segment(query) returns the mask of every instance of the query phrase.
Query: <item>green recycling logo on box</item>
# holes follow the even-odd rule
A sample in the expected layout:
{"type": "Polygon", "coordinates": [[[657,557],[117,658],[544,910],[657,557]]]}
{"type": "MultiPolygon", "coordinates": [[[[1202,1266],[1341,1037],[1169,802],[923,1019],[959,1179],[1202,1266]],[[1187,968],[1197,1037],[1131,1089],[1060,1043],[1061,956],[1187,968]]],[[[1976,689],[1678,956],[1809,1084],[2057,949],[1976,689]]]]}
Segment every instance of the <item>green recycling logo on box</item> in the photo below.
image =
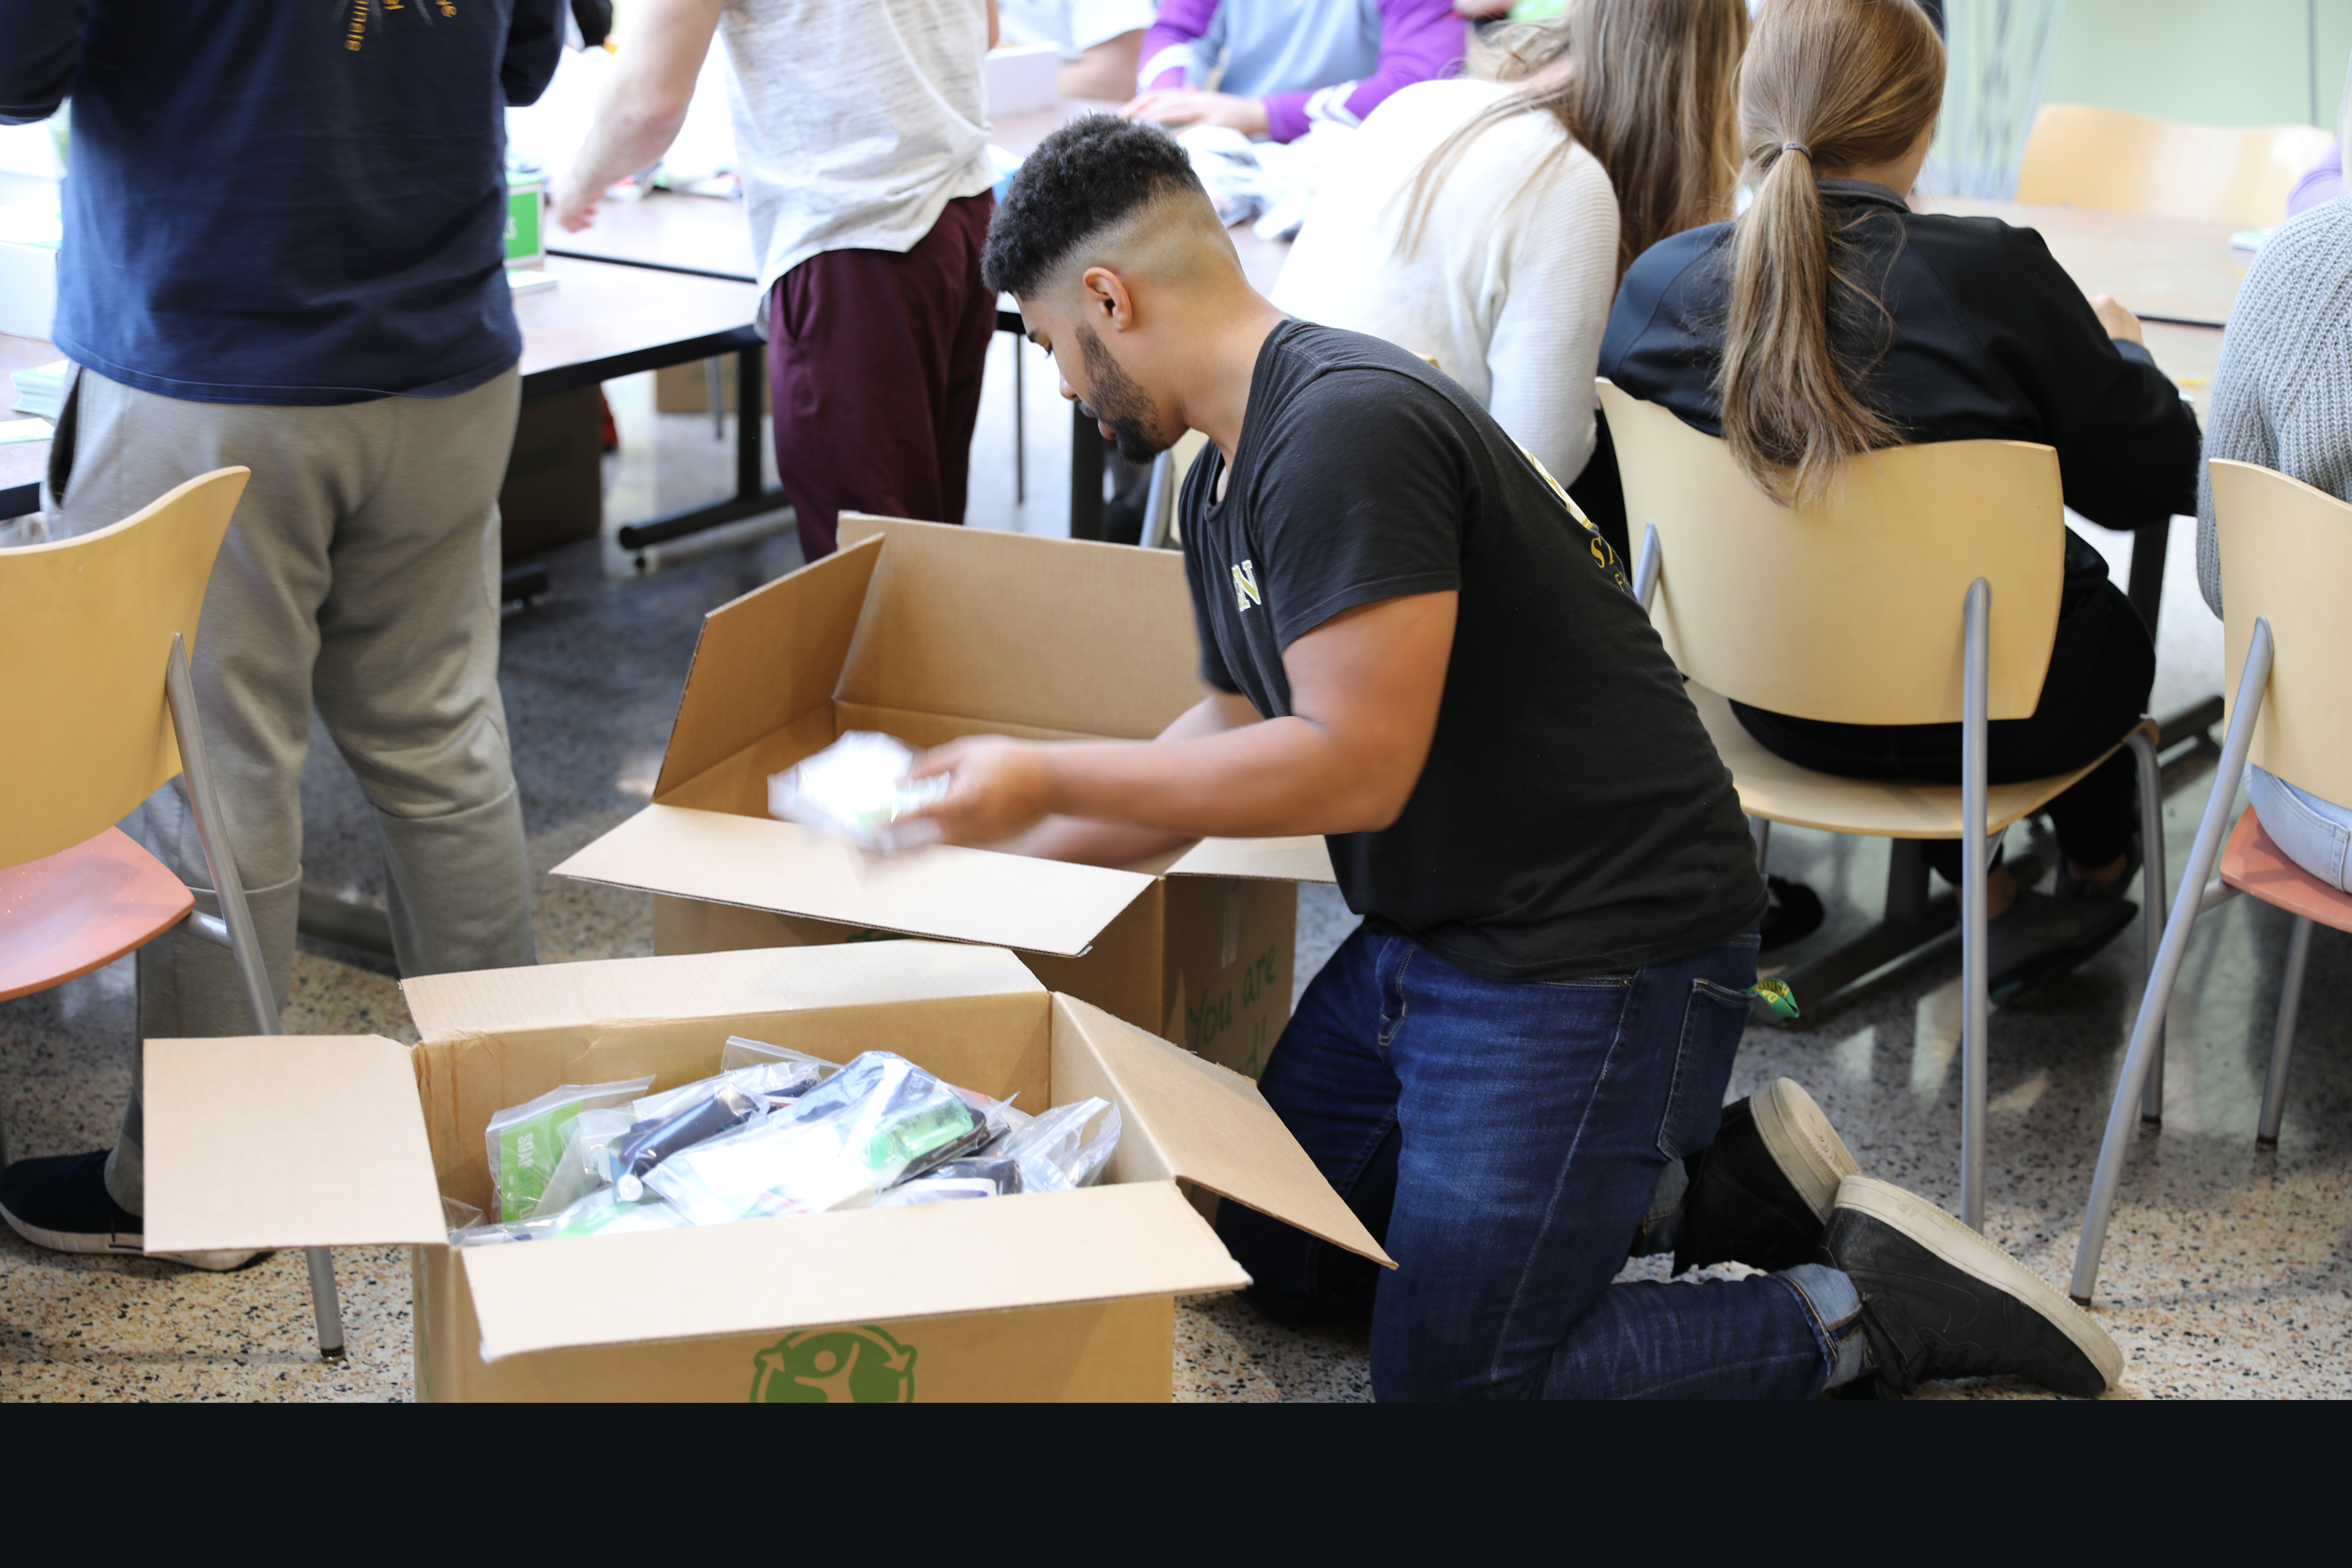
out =
{"type": "Polygon", "coordinates": [[[877,1326],[806,1331],[789,1336],[754,1356],[755,1373],[750,1397],[751,1403],[912,1403],[914,1394],[912,1369],[918,1353],[877,1326]]]}

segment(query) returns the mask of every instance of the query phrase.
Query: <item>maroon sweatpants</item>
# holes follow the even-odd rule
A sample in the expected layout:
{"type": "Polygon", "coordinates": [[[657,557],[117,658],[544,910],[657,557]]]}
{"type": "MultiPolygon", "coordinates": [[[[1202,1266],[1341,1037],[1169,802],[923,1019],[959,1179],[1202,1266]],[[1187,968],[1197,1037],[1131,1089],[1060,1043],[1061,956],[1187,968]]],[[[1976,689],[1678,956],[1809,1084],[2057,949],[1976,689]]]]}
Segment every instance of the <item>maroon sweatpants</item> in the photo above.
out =
{"type": "Polygon", "coordinates": [[[950,202],[929,234],[904,255],[873,248],[821,252],[777,279],[771,296],[769,356],[776,456],[781,484],[795,508],[804,557],[812,562],[836,550],[836,516],[845,510],[961,524],[966,503],[969,455],[996,307],[981,279],[981,259],[994,198],[986,193],[950,202]]]}

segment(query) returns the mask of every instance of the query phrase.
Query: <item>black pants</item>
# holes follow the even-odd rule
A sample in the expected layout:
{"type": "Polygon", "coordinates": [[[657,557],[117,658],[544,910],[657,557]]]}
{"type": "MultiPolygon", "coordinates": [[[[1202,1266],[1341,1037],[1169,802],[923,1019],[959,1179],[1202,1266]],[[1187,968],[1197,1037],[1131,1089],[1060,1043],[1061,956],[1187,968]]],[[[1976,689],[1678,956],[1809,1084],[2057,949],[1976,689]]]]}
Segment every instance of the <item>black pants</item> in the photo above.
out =
{"type": "MultiPolygon", "coordinates": [[[[1989,724],[1989,780],[1995,784],[2026,781],[2080,768],[2122,740],[2146,711],[2156,661],[2151,638],[2124,594],[2107,580],[2103,557],[2070,532],[2067,542],[2067,578],[2049,671],[2032,715],[1989,724]]],[[[1958,724],[1873,727],[1790,718],[1734,703],[1734,710],[1748,732],[1768,750],[1801,766],[1842,776],[1960,782],[1962,727],[1958,724]]],[[[2105,867],[2125,852],[2137,822],[2134,756],[2120,751],[2052,802],[2047,810],[2064,854],[2079,865],[2105,867]]],[[[1930,840],[1924,845],[1927,862],[1949,881],[1958,883],[1963,861],[1958,840],[1930,840]]]]}

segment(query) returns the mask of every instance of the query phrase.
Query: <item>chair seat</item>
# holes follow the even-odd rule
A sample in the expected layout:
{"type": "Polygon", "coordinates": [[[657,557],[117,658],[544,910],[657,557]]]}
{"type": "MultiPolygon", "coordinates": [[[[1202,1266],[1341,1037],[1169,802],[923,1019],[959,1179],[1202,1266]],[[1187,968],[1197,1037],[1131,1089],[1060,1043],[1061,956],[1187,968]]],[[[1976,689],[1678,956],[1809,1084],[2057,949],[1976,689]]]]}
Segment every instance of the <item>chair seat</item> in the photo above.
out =
{"type": "MultiPolygon", "coordinates": [[[[1723,762],[1732,772],[1745,814],[1775,822],[1857,836],[1919,839],[1954,839],[1961,836],[1962,792],[1958,784],[1913,781],[1851,778],[1808,770],[1767,750],[1744,728],[1724,696],[1691,682],[1686,688],[1723,762]]],[[[2063,774],[1989,787],[1987,832],[1997,832],[2047,804],[2106,760],[2130,738],[2126,733],[2088,765],[2063,774]]],[[[2154,738],[2158,731],[2152,721],[2144,721],[2139,728],[2154,738]]]]}
{"type": "Polygon", "coordinates": [[[171,871],[117,828],[109,828],[83,843],[51,856],[0,870],[0,1000],[14,999],[88,973],[144,945],[185,918],[194,907],[192,893],[171,871]]]}
{"type": "Polygon", "coordinates": [[[2245,809],[2224,848],[2219,864],[2221,881],[2265,902],[2339,931],[2352,931],[2352,897],[2314,878],[2285,855],[2265,831],[2251,805],[2245,809]]]}

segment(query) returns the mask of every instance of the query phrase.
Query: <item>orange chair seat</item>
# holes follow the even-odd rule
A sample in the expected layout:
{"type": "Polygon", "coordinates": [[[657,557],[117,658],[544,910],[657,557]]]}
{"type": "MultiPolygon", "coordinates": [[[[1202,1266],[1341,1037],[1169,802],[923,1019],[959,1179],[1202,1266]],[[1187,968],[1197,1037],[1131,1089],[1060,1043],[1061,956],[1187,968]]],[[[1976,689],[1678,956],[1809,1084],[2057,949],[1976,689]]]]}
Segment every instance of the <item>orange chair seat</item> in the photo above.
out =
{"type": "Polygon", "coordinates": [[[0,870],[0,1001],[22,996],[89,973],[144,945],[185,918],[194,907],[192,893],[171,871],[117,828],[110,827],[79,845],[46,858],[0,870]]]}
{"type": "Polygon", "coordinates": [[[2265,902],[2339,931],[2352,931],[2352,897],[2316,879],[2284,854],[2263,829],[2251,805],[2244,812],[2223,849],[2219,868],[2221,881],[2265,902]]]}

